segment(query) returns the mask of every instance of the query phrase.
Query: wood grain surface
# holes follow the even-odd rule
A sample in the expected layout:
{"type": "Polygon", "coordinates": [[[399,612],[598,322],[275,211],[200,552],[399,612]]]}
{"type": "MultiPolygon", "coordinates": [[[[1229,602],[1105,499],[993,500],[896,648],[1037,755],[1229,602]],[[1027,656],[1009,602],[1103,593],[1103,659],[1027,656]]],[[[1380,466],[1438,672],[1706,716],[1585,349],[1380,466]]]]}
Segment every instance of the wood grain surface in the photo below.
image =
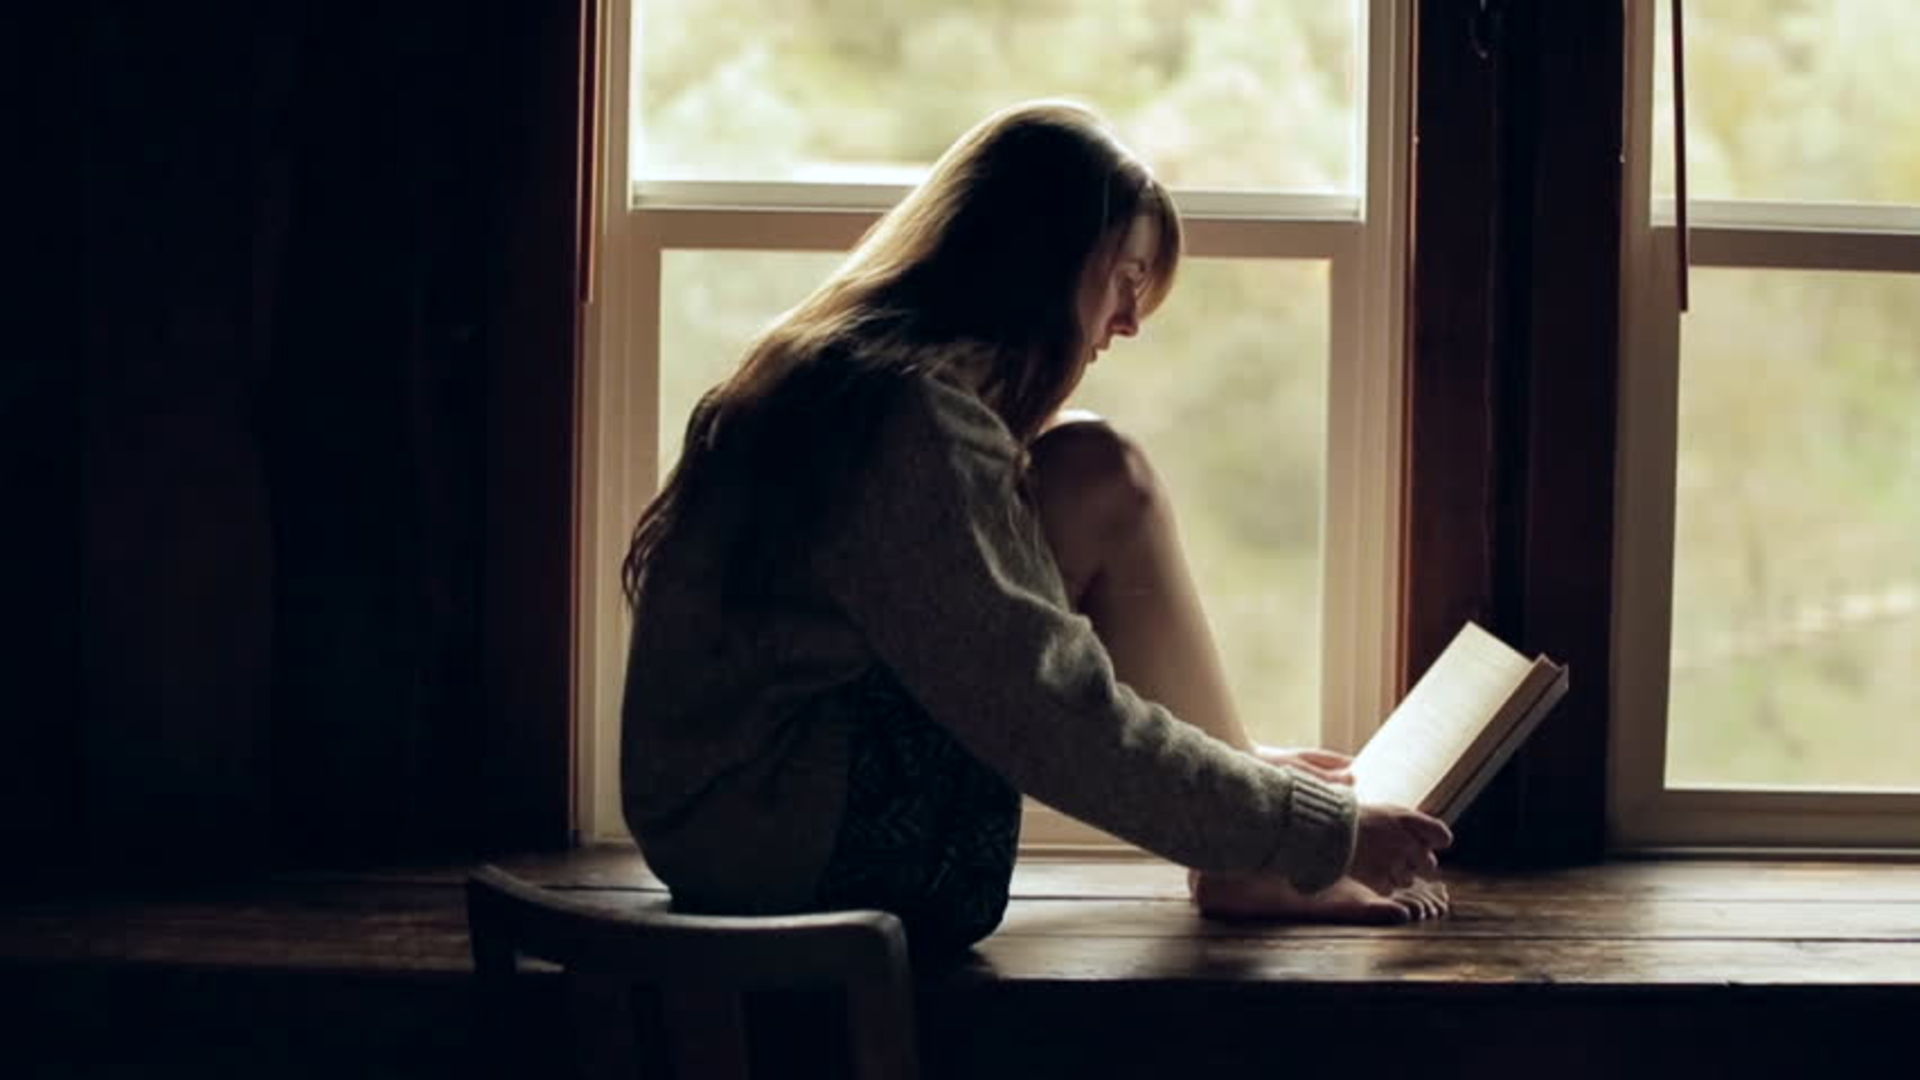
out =
{"type": "MultiPolygon", "coordinates": [[[[918,1015],[928,1076],[1162,1076],[1196,1068],[1266,1072],[1332,1069],[1370,1077],[1419,1067],[1427,1075],[1683,1076],[1780,1075],[1893,1053],[1920,1000],[1920,863],[1748,860],[1616,863],[1545,872],[1449,874],[1455,909],[1447,919],[1401,927],[1275,925],[1206,921],[1186,902],[1184,870],[1162,862],[1031,861],[1018,866],[1004,926],[957,965],[919,972],[918,1015]]],[[[0,990],[24,1002],[25,1061],[54,1063],[50,1074],[202,1074],[208,1067],[280,1075],[349,1075],[375,1066],[400,1075],[467,1075],[481,1067],[460,866],[438,864],[370,872],[311,873],[243,886],[132,897],[32,901],[0,909],[0,990]]],[[[671,898],[630,847],[501,860],[515,874],[616,908],[664,907],[671,898]]],[[[801,997],[753,1004],[757,1060],[789,1064],[805,1076],[801,1063],[835,1060],[821,1033],[840,1030],[833,1004],[801,997]]],[[[527,1038],[557,1054],[566,1044],[559,980],[534,973],[522,1011],[527,1038]]]]}

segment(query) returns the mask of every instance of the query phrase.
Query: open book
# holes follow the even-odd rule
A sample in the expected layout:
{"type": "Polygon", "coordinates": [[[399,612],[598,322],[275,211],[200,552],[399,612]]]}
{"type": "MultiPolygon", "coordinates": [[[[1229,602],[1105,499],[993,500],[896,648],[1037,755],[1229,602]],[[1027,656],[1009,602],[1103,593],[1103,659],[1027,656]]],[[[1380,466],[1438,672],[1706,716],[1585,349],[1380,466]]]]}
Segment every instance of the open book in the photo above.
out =
{"type": "Polygon", "coordinates": [[[1359,801],[1412,806],[1452,824],[1567,690],[1567,669],[1543,656],[1530,661],[1479,626],[1469,621],[1357,755],[1352,768],[1359,801]]]}

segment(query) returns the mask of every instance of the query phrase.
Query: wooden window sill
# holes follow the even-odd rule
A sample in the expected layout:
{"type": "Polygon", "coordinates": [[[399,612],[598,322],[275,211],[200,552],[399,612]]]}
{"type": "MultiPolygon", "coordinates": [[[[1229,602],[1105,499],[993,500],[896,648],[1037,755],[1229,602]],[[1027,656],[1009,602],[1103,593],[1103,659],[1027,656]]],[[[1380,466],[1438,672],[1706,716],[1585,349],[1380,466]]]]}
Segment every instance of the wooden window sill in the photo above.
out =
{"type": "MultiPolygon", "coordinates": [[[[952,1075],[1075,1075],[1097,1063],[1111,1075],[1179,1068],[1195,1056],[1279,1067],[1315,1060],[1411,1065],[1441,1051],[1490,1062],[1571,1071],[1632,1066],[1650,1045],[1677,1061],[1710,1052],[1713,1076],[1734,1060],[1774,1066],[1800,1053],[1863,1054],[1898,1037],[1920,1003],[1920,864],[1740,860],[1624,862],[1550,872],[1450,875],[1456,911],[1446,919],[1398,928],[1223,924],[1200,919],[1185,899],[1184,871],[1162,862],[1030,861],[1018,868],[1006,923],[962,966],[922,976],[922,1041],[952,1075]],[[1381,1024],[1399,1025],[1387,1042],[1368,1036],[1381,1024]]],[[[470,1051],[471,988],[460,866],[288,877],[211,896],[15,905],[0,914],[0,989],[27,990],[33,1029],[63,1033],[56,1043],[136,1015],[197,1031],[247,1031],[264,1046],[306,1046],[305,1060],[449,1062],[470,1051]]],[[[602,849],[500,861],[528,879],[621,903],[661,903],[665,892],[630,849],[602,849]]]]}

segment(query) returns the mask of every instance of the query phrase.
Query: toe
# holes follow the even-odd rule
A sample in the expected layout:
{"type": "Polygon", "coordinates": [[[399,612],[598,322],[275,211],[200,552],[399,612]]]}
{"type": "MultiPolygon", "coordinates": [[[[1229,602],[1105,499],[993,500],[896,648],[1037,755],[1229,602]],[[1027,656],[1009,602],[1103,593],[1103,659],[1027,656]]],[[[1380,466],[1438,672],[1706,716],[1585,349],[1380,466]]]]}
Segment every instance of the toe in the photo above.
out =
{"type": "Polygon", "coordinates": [[[1371,906],[1369,910],[1369,920],[1384,925],[1396,925],[1408,923],[1415,920],[1415,915],[1403,904],[1390,901],[1386,901],[1371,906]]]}

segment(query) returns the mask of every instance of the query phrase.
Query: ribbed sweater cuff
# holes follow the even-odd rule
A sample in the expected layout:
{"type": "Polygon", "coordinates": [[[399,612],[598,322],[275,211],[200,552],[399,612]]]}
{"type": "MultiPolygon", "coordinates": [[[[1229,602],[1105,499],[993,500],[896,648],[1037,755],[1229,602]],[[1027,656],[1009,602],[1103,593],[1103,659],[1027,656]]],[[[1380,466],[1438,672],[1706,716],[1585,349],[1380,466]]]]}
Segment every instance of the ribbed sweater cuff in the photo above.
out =
{"type": "Polygon", "coordinates": [[[1351,858],[1355,840],[1356,800],[1352,787],[1330,784],[1297,770],[1291,770],[1293,782],[1289,798],[1289,824],[1275,862],[1285,869],[1292,884],[1303,893],[1314,893],[1331,886],[1345,873],[1351,858]]]}

